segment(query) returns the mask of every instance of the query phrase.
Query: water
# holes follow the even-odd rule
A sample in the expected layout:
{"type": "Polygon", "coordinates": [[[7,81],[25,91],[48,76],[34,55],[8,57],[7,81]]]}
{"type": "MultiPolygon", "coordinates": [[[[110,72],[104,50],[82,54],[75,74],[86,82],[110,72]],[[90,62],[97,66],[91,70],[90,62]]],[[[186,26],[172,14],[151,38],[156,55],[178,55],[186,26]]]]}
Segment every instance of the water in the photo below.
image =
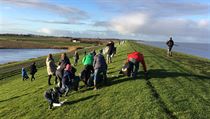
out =
{"type": "Polygon", "coordinates": [[[0,49],[0,64],[8,63],[9,62],[20,61],[32,58],[36,58],[42,56],[48,55],[50,52],[51,54],[56,53],[64,52],[67,50],[57,49],[0,49]]]}
{"type": "MultiPolygon", "coordinates": [[[[172,50],[173,51],[175,51],[183,53],[192,55],[201,57],[205,58],[210,59],[210,44],[198,43],[185,43],[175,42],[175,44],[172,50]]],[[[148,42],[144,41],[142,42],[138,42],[141,43],[157,47],[166,49],[168,48],[165,42],[158,42],[152,41],[154,42],[148,42]]]]}

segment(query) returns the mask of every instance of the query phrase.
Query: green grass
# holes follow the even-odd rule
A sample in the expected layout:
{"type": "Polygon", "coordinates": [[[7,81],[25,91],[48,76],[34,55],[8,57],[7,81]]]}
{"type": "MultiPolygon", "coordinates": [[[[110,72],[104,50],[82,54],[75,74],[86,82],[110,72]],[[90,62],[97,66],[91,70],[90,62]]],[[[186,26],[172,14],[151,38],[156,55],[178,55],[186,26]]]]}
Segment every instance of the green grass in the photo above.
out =
{"type": "MultiPolygon", "coordinates": [[[[202,118],[210,119],[210,76],[209,72],[210,68],[210,60],[195,57],[178,53],[175,53],[173,57],[167,57],[165,50],[131,42],[126,42],[126,43],[117,47],[117,54],[113,60],[114,62],[108,66],[108,85],[94,92],[92,88],[88,89],[83,88],[77,92],[71,92],[69,96],[60,98],[61,100],[68,99],[67,103],[61,107],[55,108],[53,110],[49,110],[47,101],[44,99],[43,94],[45,90],[49,88],[47,84],[47,76],[46,67],[40,67],[36,76],[36,80],[32,82],[28,81],[22,81],[20,74],[5,79],[0,81],[0,117],[5,119],[10,118],[70,118],[74,119],[79,118],[83,119],[86,118],[112,118],[117,119],[126,118],[152,118],[156,119],[171,118],[189,119],[193,118],[197,119],[202,118]],[[142,67],[140,68],[139,79],[135,80],[125,77],[116,77],[120,68],[126,59],[126,55],[135,50],[144,53],[149,75],[149,79],[145,80],[143,76],[142,67]]],[[[77,73],[79,73],[83,67],[81,64],[81,57],[80,59],[80,63],[76,68],[78,69],[77,73]]],[[[81,81],[80,86],[84,85],[81,81]]]]}

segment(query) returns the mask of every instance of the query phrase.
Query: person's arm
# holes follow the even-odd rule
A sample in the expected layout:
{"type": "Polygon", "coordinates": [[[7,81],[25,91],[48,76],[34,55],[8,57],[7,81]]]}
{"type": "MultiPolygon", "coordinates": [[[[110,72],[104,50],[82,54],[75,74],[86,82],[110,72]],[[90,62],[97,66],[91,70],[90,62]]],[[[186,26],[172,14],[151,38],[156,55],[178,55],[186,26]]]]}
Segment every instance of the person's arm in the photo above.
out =
{"type": "Polygon", "coordinates": [[[85,56],[82,61],[83,65],[86,59],[86,56],[85,56]]]}
{"type": "Polygon", "coordinates": [[[97,55],[94,57],[93,66],[94,67],[95,67],[97,55]]]}

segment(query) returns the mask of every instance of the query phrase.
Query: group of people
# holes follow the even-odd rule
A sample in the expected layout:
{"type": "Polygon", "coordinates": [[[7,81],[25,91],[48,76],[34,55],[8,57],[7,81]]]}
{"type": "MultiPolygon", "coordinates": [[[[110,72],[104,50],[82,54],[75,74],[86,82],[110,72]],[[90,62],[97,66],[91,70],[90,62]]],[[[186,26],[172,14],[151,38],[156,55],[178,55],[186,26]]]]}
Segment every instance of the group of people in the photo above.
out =
{"type": "MultiPolygon", "coordinates": [[[[55,61],[52,55],[50,53],[46,59],[46,63],[48,76],[48,85],[52,85],[51,83],[51,79],[54,75],[55,77],[55,82],[54,82],[57,86],[46,91],[45,92],[45,97],[48,101],[50,104],[50,109],[54,106],[60,106],[64,103],[63,102],[59,102],[59,97],[63,95],[63,93],[65,97],[71,89],[78,90],[79,86],[79,82],[81,79],[84,83],[86,87],[93,86],[95,91],[99,88],[99,84],[101,84],[105,85],[107,81],[107,63],[112,63],[112,59],[114,55],[115,53],[116,55],[116,48],[113,41],[111,41],[106,45],[108,49],[106,52],[107,56],[107,61],[105,58],[103,54],[105,52],[101,49],[97,54],[95,50],[89,53],[85,52],[84,56],[82,60],[82,64],[84,65],[84,69],[82,71],[80,75],[80,77],[75,75],[76,69],[74,66],[77,66],[79,58],[79,54],[76,50],[73,57],[74,59],[73,67],[71,64],[69,59],[66,54],[66,53],[61,54],[61,57],[59,61],[58,65],[56,65],[55,61]]],[[[144,59],[144,55],[139,52],[135,51],[127,55],[127,58],[125,63],[119,73],[129,77],[136,79],[139,68],[140,62],[143,67],[144,72],[146,79],[148,74],[147,71],[146,64],[144,59]]],[[[35,79],[34,75],[37,71],[36,67],[35,62],[30,66],[31,81],[35,79]]],[[[168,52],[169,56],[172,56],[171,50],[174,44],[174,43],[171,37],[170,40],[166,43],[169,47],[168,52]]],[[[26,68],[22,68],[22,74],[23,80],[25,80],[29,78],[25,69],[26,68]]]]}
{"type": "Polygon", "coordinates": [[[85,53],[85,55],[83,59],[82,58],[82,63],[84,66],[84,68],[82,72],[80,77],[75,75],[76,70],[77,69],[73,67],[77,65],[79,59],[79,55],[77,51],[75,52],[74,57],[74,66],[72,66],[69,59],[64,52],[62,55],[57,67],[53,58],[52,54],[49,54],[46,60],[46,63],[48,75],[48,85],[51,85],[51,80],[52,76],[55,76],[55,83],[57,86],[46,91],[45,93],[45,97],[48,101],[50,104],[50,108],[57,105],[58,106],[62,104],[58,102],[58,98],[64,94],[65,97],[71,89],[78,90],[79,86],[79,83],[80,79],[84,82],[85,86],[94,86],[94,90],[98,90],[98,85],[102,80],[104,85],[107,79],[106,72],[107,74],[107,64],[102,51],[101,49],[97,55],[95,50],[94,50],[90,53],[85,53]]]}

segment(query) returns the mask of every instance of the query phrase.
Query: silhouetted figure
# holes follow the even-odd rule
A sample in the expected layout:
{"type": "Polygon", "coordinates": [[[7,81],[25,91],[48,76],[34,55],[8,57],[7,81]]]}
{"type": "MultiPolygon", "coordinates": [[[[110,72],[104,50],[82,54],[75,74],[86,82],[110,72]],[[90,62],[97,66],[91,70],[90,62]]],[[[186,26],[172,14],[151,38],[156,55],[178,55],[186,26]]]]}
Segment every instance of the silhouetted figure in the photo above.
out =
{"type": "Polygon", "coordinates": [[[172,48],[174,44],[174,40],[173,42],[172,37],[170,37],[170,40],[165,43],[168,45],[168,55],[171,56],[172,56],[172,48]]]}

